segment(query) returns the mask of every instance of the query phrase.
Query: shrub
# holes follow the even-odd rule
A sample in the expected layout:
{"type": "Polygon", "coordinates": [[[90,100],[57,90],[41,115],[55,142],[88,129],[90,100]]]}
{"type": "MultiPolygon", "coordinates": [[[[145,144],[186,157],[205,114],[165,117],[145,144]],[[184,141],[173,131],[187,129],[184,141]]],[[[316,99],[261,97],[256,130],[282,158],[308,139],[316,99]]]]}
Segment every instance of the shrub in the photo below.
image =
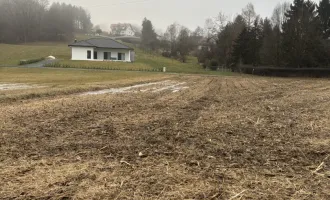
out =
{"type": "Polygon", "coordinates": [[[273,67],[242,67],[241,66],[240,71],[247,74],[251,74],[265,76],[270,76],[289,77],[330,77],[330,68],[293,68],[273,67]]]}
{"type": "Polygon", "coordinates": [[[216,71],[218,68],[218,61],[216,60],[211,60],[210,63],[209,68],[214,71],[216,71]]]}
{"type": "Polygon", "coordinates": [[[205,59],[203,63],[202,61],[202,65],[204,69],[206,69],[210,67],[210,62],[212,62],[208,59],[205,59]]]}
{"type": "Polygon", "coordinates": [[[22,59],[19,63],[19,65],[25,65],[39,62],[44,60],[46,58],[39,58],[37,59],[23,60],[22,59]]]}
{"type": "Polygon", "coordinates": [[[169,52],[163,52],[162,55],[164,57],[170,58],[171,57],[171,53],[169,52]]]}

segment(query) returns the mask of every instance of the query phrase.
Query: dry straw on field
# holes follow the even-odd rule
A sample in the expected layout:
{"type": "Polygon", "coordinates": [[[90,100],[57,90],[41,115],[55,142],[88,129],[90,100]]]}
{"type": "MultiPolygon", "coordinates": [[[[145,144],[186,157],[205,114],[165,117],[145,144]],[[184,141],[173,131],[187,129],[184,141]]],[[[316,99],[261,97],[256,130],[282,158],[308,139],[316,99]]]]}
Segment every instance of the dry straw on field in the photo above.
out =
{"type": "Polygon", "coordinates": [[[233,199],[330,199],[329,173],[330,167],[330,148],[328,139],[330,128],[330,89],[324,80],[273,79],[234,77],[230,78],[200,77],[180,77],[178,81],[187,82],[190,88],[176,93],[165,91],[158,93],[134,93],[110,95],[82,96],[68,96],[50,99],[37,99],[33,101],[12,103],[3,103],[0,108],[1,115],[0,154],[0,197],[6,199],[233,199]]]}

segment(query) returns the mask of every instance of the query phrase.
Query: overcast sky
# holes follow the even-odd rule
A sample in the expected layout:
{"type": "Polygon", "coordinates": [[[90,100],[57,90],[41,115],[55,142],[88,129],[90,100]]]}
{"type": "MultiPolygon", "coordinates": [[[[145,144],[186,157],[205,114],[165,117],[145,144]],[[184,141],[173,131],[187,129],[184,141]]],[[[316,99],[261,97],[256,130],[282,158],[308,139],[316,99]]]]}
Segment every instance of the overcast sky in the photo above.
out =
{"type": "Polygon", "coordinates": [[[50,0],[50,2],[54,2],[59,1],[75,5],[79,5],[87,9],[91,13],[92,21],[95,25],[100,24],[103,29],[113,23],[124,22],[141,25],[144,16],[151,20],[155,28],[165,30],[168,25],[174,22],[181,24],[193,30],[198,26],[204,27],[205,18],[216,16],[220,10],[231,16],[233,16],[241,12],[242,8],[246,6],[250,2],[254,4],[256,12],[263,17],[269,17],[277,4],[285,0],[50,0]]]}

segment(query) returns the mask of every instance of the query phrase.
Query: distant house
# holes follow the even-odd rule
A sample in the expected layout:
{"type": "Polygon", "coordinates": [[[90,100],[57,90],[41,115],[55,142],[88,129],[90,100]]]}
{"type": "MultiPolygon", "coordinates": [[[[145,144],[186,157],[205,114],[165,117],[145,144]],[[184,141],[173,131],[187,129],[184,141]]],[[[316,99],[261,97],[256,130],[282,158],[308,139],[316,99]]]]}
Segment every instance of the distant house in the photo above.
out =
{"type": "Polygon", "coordinates": [[[77,41],[69,45],[72,51],[72,60],[101,61],[114,61],[129,62],[133,62],[135,54],[134,53],[134,49],[109,38],[92,38],[87,40],[77,41]]]}
{"type": "Polygon", "coordinates": [[[125,23],[119,23],[117,24],[112,24],[110,27],[110,34],[113,36],[134,36],[136,35],[136,31],[132,26],[131,24],[125,23]]]}

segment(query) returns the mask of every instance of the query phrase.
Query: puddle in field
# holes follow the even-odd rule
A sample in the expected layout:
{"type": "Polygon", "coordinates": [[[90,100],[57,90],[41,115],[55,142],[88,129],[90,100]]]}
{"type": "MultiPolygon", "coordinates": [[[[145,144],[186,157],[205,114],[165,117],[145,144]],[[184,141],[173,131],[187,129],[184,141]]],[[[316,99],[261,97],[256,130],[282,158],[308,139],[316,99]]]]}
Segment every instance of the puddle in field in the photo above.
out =
{"type": "Polygon", "coordinates": [[[3,90],[11,90],[26,89],[35,88],[39,86],[28,85],[26,84],[0,84],[0,91],[3,90]]]}
{"type": "Polygon", "coordinates": [[[171,91],[174,93],[186,89],[190,88],[186,86],[186,82],[181,82],[166,80],[167,81],[154,82],[142,84],[139,84],[131,86],[118,88],[114,88],[97,91],[83,93],[82,95],[88,95],[109,94],[128,93],[147,92],[156,92],[167,91],[171,91]]]}

